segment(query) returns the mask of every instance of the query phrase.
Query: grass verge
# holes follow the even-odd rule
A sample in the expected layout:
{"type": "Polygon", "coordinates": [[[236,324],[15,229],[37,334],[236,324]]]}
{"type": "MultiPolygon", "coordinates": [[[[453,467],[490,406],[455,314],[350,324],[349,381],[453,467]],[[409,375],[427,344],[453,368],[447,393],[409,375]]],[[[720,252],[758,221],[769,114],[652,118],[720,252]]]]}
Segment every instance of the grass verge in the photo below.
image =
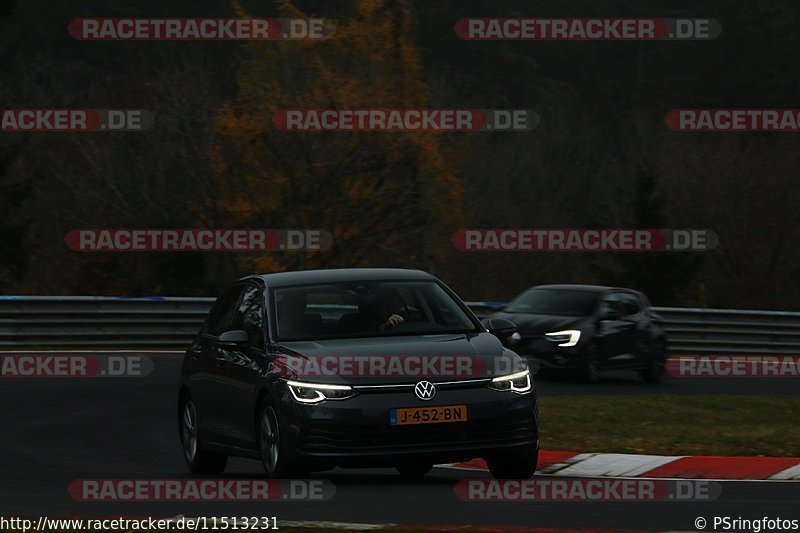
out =
{"type": "Polygon", "coordinates": [[[540,425],[542,449],[587,452],[610,452],[667,455],[783,456],[800,457],[800,396],[746,396],[720,395],[706,396],[649,395],[645,396],[600,396],[544,397],[539,399],[541,412],[540,425]]]}

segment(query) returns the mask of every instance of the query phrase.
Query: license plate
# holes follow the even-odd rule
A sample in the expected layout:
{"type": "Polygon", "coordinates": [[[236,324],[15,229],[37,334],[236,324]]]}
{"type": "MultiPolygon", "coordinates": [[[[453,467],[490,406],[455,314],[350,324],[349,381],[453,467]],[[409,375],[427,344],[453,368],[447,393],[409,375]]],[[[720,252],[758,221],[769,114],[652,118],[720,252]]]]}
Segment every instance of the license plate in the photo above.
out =
{"type": "Polygon", "coordinates": [[[453,405],[451,406],[437,406],[390,409],[390,425],[402,425],[423,424],[442,423],[463,422],[467,420],[467,405],[453,405]]]}

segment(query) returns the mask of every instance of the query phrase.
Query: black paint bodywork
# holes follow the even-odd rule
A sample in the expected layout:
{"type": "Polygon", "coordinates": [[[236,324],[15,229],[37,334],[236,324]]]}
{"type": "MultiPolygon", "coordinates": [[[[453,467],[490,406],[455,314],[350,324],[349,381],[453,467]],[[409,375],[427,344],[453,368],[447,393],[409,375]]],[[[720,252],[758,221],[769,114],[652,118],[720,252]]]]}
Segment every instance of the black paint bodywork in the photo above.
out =
{"type": "Polygon", "coordinates": [[[538,448],[538,408],[535,389],[525,394],[490,389],[487,385],[499,359],[506,368],[525,368],[523,360],[487,330],[459,298],[439,280],[425,272],[399,269],[333,269],[272,274],[243,278],[235,284],[258,288],[263,296],[265,345],[263,349],[225,347],[207,331],[207,323],[186,352],[181,374],[179,404],[188,393],[198,408],[200,440],[209,451],[258,459],[258,409],[265,397],[277,407],[282,437],[304,466],[311,470],[339,466],[390,466],[411,460],[438,463],[456,462],[507,452],[523,452],[538,448]],[[281,287],[354,281],[399,281],[434,280],[455,300],[475,325],[474,332],[469,333],[361,338],[278,343],[271,299],[273,289],[281,287]],[[434,400],[422,401],[413,394],[413,386],[419,378],[391,378],[376,376],[344,379],[335,377],[312,380],[352,385],[359,394],[346,400],[331,400],[313,405],[301,404],[293,399],[284,380],[275,371],[273,361],[288,354],[310,357],[338,355],[467,355],[486,359],[486,373],[461,383],[438,384],[434,400]],[[389,426],[389,410],[393,408],[456,404],[467,404],[468,422],[411,426],[389,426]],[[371,385],[392,385],[397,387],[374,389],[358,388],[371,385]]]}

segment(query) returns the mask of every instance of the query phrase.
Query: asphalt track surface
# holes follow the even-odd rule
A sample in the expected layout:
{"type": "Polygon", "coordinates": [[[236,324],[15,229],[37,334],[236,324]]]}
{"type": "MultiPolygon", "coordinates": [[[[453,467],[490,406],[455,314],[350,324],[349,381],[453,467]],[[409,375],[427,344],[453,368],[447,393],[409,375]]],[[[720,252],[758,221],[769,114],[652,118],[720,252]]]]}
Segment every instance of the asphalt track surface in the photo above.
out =
{"type": "MultiPolygon", "coordinates": [[[[275,516],[280,520],[333,521],[359,523],[506,525],[548,527],[584,527],[622,529],[694,531],[694,518],[724,516],[758,519],[762,517],[800,519],[800,482],[721,482],[722,495],[714,501],[589,502],[469,502],[458,499],[453,489],[459,479],[488,478],[486,473],[439,468],[421,482],[405,482],[390,469],[337,470],[314,474],[333,483],[337,494],[327,501],[221,502],[78,502],[66,490],[75,479],[135,478],[188,478],[177,436],[175,417],[175,386],[180,363],[178,354],[159,356],[147,353],[155,362],[155,372],[143,378],[26,379],[0,379],[0,515],[5,516],[202,516],[275,516]]],[[[798,393],[797,380],[669,379],[658,387],[642,383],[634,374],[616,373],[594,387],[563,380],[537,382],[540,395],[593,394],[725,394],[798,393]]],[[[260,465],[256,461],[232,460],[224,477],[232,479],[261,477],[260,465]]]]}

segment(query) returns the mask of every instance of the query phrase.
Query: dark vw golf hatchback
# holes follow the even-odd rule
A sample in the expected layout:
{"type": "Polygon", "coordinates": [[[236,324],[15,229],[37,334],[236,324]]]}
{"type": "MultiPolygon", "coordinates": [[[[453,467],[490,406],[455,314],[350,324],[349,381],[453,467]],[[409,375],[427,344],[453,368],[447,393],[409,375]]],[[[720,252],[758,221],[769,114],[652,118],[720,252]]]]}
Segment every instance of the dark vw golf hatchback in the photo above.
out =
{"type": "Polygon", "coordinates": [[[394,467],[405,476],[423,476],[436,464],[484,458],[495,478],[528,478],[535,472],[538,455],[538,406],[531,376],[523,360],[501,343],[517,330],[507,320],[493,320],[489,332],[447,286],[426,272],[397,269],[342,269],[292,272],[245,277],[234,284],[219,297],[195,341],[188,347],[182,369],[178,405],[179,430],[185,458],[192,473],[222,473],[230,455],[260,460],[269,476],[280,477],[336,467],[394,467]]]}
{"type": "Polygon", "coordinates": [[[487,320],[511,320],[520,330],[509,338],[509,345],[522,355],[536,360],[543,370],[577,370],[586,382],[598,382],[601,370],[622,369],[638,370],[647,382],[660,382],[664,374],[667,354],[667,339],[658,314],[653,311],[648,300],[642,293],[629,289],[587,285],[544,285],[528,289],[518,296],[501,311],[490,315],[487,320]]]}

